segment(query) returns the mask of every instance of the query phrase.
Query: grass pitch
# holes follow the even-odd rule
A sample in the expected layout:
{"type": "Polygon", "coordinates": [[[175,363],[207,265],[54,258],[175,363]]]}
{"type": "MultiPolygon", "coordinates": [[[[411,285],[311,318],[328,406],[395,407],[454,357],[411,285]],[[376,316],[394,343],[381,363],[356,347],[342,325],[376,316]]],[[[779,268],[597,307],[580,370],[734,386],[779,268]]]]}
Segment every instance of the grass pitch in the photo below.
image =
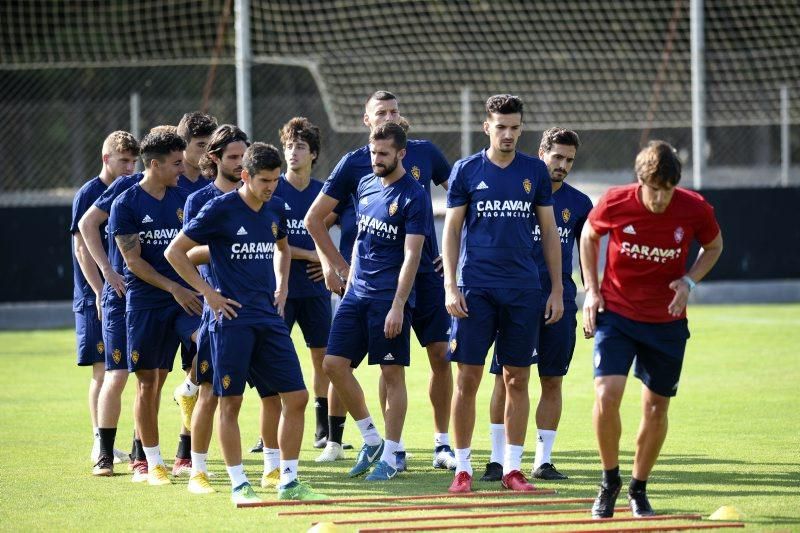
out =
{"type": "MultiPolygon", "coordinates": [[[[738,507],[751,530],[800,530],[800,319],[800,305],[696,306],[690,308],[690,338],[678,397],[672,401],[669,435],[648,487],[652,503],[659,513],[711,513],[723,504],[738,507]]],[[[219,492],[209,496],[189,495],[185,478],[166,488],[134,485],[122,464],[113,478],[94,479],[90,474],[91,426],[86,405],[89,369],[75,367],[73,331],[0,332],[0,530],[258,530],[306,531],[313,517],[277,517],[281,508],[233,509],[229,499],[229,485],[215,437],[210,452],[209,468],[217,474],[211,481],[219,492]]],[[[309,405],[300,474],[318,490],[340,499],[349,496],[440,493],[446,491],[453,475],[429,468],[433,431],[427,393],[428,367],[424,351],[416,346],[408,372],[409,410],[404,437],[412,457],[409,471],[384,486],[346,478],[351,460],[320,466],[312,461],[318,451],[312,449],[313,411],[309,405]]],[[[570,373],[565,379],[564,411],[553,460],[570,480],[536,484],[558,490],[558,498],[593,497],[600,470],[591,423],[592,392],[591,342],[579,339],[570,373]]],[[[639,417],[639,381],[631,378],[622,410],[621,468],[624,480],[629,480],[634,439],[639,417]]],[[[480,392],[473,461],[478,477],[488,459],[488,401],[492,382],[487,375],[480,392]]],[[[166,393],[161,414],[161,447],[167,462],[176,450],[180,413],[166,393]]],[[[241,424],[246,449],[257,439],[258,400],[253,393],[246,397],[241,424]]],[[[131,403],[134,377],[125,392],[117,442],[120,449],[130,447],[131,403]]],[[[356,372],[365,389],[374,418],[379,419],[376,369],[363,367],[356,372]]],[[[251,482],[258,483],[262,465],[260,455],[245,453],[245,466],[251,482]]],[[[524,469],[530,471],[535,431],[532,407],[524,469]]],[[[354,424],[349,420],[344,439],[359,448],[361,442],[354,424]]],[[[306,371],[310,370],[310,360],[296,329],[295,338],[306,371]]],[[[171,391],[181,378],[174,371],[164,390],[171,391]]],[[[476,490],[499,489],[499,484],[476,483],[476,490]]],[[[274,494],[257,488],[264,499],[275,499],[274,494]]],[[[532,386],[532,403],[538,398],[536,386],[532,386]]],[[[331,521],[322,515],[313,520],[331,521]]],[[[339,530],[355,531],[354,525],[339,530]]]]}

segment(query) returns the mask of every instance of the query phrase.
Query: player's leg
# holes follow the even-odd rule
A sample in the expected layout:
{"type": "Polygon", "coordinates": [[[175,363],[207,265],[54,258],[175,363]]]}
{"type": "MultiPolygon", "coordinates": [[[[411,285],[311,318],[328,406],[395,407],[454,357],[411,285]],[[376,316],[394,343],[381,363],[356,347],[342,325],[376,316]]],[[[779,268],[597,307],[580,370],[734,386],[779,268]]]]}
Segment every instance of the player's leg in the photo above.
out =
{"type": "Polygon", "coordinates": [[[489,427],[491,447],[490,458],[483,476],[479,479],[483,481],[498,481],[502,480],[506,441],[504,417],[506,398],[505,385],[502,373],[502,368],[496,363],[496,357],[493,357],[490,373],[495,377],[489,407],[489,427]]]}
{"type": "Polygon", "coordinates": [[[178,477],[191,475],[191,430],[192,413],[196,405],[199,389],[197,382],[197,373],[196,369],[197,361],[197,339],[201,319],[195,315],[190,315],[183,313],[176,314],[174,328],[180,339],[181,367],[185,375],[184,382],[176,388],[172,397],[181,409],[181,424],[179,432],[179,441],[172,469],[172,475],[178,477]]]}
{"type": "Polygon", "coordinates": [[[97,311],[94,305],[84,305],[79,309],[75,311],[76,338],[77,352],[77,365],[91,367],[91,376],[88,388],[88,405],[92,428],[93,444],[90,459],[93,464],[97,464],[100,458],[100,439],[97,412],[98,399],[104,378],[104,368],[105,350],[102,335],[102,327],[97,315],[97,311]]]}
{"type": "Polygon", "coordinates": [[[196,494],[206,494],[215,492],[209,481],[209,475],[207,467],[207,458],[213,430],[213,420],[218,404],[218,399],[213,393],[213,367],[210,334],[208,330],[208,320],[203,320],[197,336],[197,366],[196,370],[199,387],[197,401],[192,412],[191,429],[191,472],[188,487],[189,492],[196,494]]]}
{"type": "MultiPolygon", "coordinates": [[[[279,486],[281,478],[279,426],[281,422],[282,408],[281,397],[267,386],[259,385],[255,381],[255,385],[261,398],[260,415],[260,433],[263,445],[262,453],[263,457],[263,470],[261,481],[261,488],[275,488],[279,486]]],[[[254,379],[252,373],[249,379],[254,379]]]]}

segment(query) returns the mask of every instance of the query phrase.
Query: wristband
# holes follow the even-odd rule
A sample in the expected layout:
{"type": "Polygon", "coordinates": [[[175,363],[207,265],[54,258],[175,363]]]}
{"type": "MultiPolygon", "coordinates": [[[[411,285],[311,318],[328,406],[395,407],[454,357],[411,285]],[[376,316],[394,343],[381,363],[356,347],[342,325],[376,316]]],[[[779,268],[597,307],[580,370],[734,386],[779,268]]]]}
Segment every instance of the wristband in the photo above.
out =
{"type": "Polygon", "coordinates": [[[690,276],[686,275],[684,275],[681,279],[688,285],[689,291],[689,292],[693,291],[697,284],[690,276]]]}

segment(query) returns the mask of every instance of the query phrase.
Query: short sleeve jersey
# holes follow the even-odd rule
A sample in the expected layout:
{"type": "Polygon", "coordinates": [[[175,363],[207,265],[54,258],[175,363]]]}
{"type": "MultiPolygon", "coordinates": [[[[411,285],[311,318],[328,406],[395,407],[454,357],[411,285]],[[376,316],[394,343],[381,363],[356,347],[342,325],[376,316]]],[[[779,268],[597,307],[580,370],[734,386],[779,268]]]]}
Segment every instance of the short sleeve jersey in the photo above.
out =
{"type": "MultiPolygon", "coordinates": [[[[79,233],[78,224],[81,218],[107,188],[98,176],[86,182],[78,191],[73,199],[70,231],[72,235],[79,233]]],[[[72,257],[74,286],[73,295],[73,311],[79,311],[84,306],[95,305],[95,293],[84,276],[76,257],[73,243],[72,257]]],[[[101,235],[107,235],[107,223],[100,226],[101,235]]],[[[107,240],[104,244],[104,250],[108,251],[107,240]]]]}
{"type": "Polygon", "coordinates": [[[183,230],[184,234],[197,243],[209,245],[212,275],[221,294],[242,304],[241,309],[237,309],[237,318],[217,320],[217,324],[245,325],[262,323],[266,319],[278,317],[277,311],[274,306],[274,295],[276,283],[273,261],[277,241],[286,237],[285,201],[275,195],[256,212],[245,203],[238,191],[233,191],[208,201],[183,230]]]}
{"type": "MultiPolygon", "coordinates": [[[[433,215],[430,200],[424,190],[408,173],[401,178],[388,186],[383,185],[380,178],[374,175],[368,176],[360,182],[356,196],[356,214],[358,222],[358,236],[355,244],[354,269],[352,290],[360,297],[392,301],[396,292],[400,271],[405,257],[404,248],[406,234],[425,235],[433,215]]],[[[415,296],[413,290],[408,299],[409,305],[414,306],[415,296]]]]}
{"type": "MultiPolygon", "coordinates": [[[[304,218],[314,200],[322,188],[322,183],[312,178],[304,190],[300,191],[293,186],[283,174],[279,182],[274,194],[285,201],[287,232],[289,245],[307,250],[315,250],[315,245],[304,224],[304,218]]],[[[330,295],[325,286],[324,281],[315,282],[309,279],[307,271],[309,261],[293,259],[291,263],[288,298],[300,298],[324,296],[330,295]]]]}
{"type": "Polygon", "coordinates": [[[357,231],[356,215],[352,197],[348,197],[348,199],[338,204],[334,210],[338,217],[337,223],[340,227],[340,233],[339,250],[342,256],[349,262],[352,257],[352,253],[357,231]]]}
{"type": "Polygon", "coordinates": [[[209,185],[212,181],[207,179],[204,175],[200,175],[196,181],[192,181],[183,174],[178,177],[178,186],[186,190],[190,194],[198,191],[209,185]]]}
{"type": "MultiPolygon", "coordinates": [[[[580,233],[592,207],[592,203],[588,196],[566,183],[562,183],[561,187],[552,194],[554,214],[561,245],[563,298],[564,302],[575,302],[577,289],[572,277],[572,261],[575,242],[580,239],[580,233]]],[[[551,287],[549,274],[544,256],[541,239],[541,232],[538,220],[535,220],[534,239],[534,259],[538,268],[541,285],[544,293],[549,294],[551,287]]]]}
{"type": "Polygon", "coordinates": [[[502,168],[490,161],[485,150],[461,160],[454,165],[449,182],[447,201],[448,208],[466,206],[466,210],[458,269],[458,285],[467,288],[540,288],[538,269],[533,259],[534,207],[552,205],[552,194],[548,171],[544,163],[537,158],[518,152],[508,167],[502,168]]]}
{"type": "MultiPolygon", "coordinates": [[[[449,178],[450,166],[443,154],[434,144],[427,140],[409,139],[407,143],[406,154],[401,162],[407,173],[425,189],[430,200],[431,183],[438,186],[449,178]]],[[[344,204],[355,194],[359,181],[366,176],[372,174],[369,146],[367,145],[345,155],[339,162],[323,186],[322,192],[344,204]]],[[[419,273],[435,271],[433,261],[439,254],[433,221],[431,220],[420,262],[419,273]]],[[[340,251],[346,260],[350,260],[350,247],[352,236],[345,224],[344,218],[348,214],[346,205],[341,212],[337,211],[342,221],[342,238],[340,242],[340,251]]]]}
{"type": "MultiPolygon", "coordinates": [[[[223,193],[220,189],[215,186],[212,181],[204,187],[195,192],[191,193],[187,198],[184,208],[184,217],[183,226],[185,229],[189,222],[196,217],[200,210],[206,203],[212,199],[222,195],[223,193]]],[[[198,265],[198,271],[205,281],[212,285],[210,275],[211,273],[209,265],[198,265]]]]}
{"type": "Polygon", "coordinates": [[[639,198],[639,183],[609,188],[589,215],[589,222],[600,235],[609,234],[607,257],[601,291],[607,309],[633,320],[652,323],[661,323],[677,320],[668,313],[668,306],[675,294],[667,285],[685,274],[690,243],[695,240],[705,245],[717,237],[720,230],[712,207],[700,194],[677,187],[665,213],[656,214],[647,210],[639,198]]]}
{"type": "MultiPolygon", "coordinates": [[[[183,223],[184,207],[188,192],[178,187],[167,187],[162,199],[157,199],[148,193],[137,183],[121,194],[112,205],[109,223],[109,233],[115,237],[125,235],[138,234],[141,248],[141,258],[148,263],[161,275],[184,286],[188,287],[165,258],[164,253],[168,245],[178,235],[183,223]]],[[[173,302],[172,296],[167,292],[144,281],[131,272],[126,264],[123,270],[127,287],[126,300],[127,311],[165,307],[173,302]]]]}

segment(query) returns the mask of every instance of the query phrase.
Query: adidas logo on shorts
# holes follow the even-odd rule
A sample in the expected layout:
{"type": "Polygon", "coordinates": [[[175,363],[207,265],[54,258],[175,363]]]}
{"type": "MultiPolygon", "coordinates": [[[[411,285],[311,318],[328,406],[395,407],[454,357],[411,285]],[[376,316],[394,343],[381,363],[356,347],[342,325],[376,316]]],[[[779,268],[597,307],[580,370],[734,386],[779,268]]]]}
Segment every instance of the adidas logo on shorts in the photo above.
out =
{"type": "Polygon", "coordinates": [[[478,185],[476,189],[479,190],[485,190],[489,188],[487,184],[483,181],[481,181],[478,185]]]}
{"type": "Polygon", "coordinates": [[[152,223],[153,221],[153,220],[150,216],[146,214],[142,221],[143,224],[148,223],[152,223]]]}
{"type": "Polygon", "coordinates": [[[388,353],[384,358],[383,360],[386,361],[393,361],[394,359],[393,355],[390,353],[388,353]]]}
{"type": "Polygon", "coordinates": [[[237,235],[241,236],[242,235],[246,235],[249,233],[243,227],[240,227],[236,234],[237,235]]]}
{"type": "Polygon", "coordinates": [[[624,227],[623,232],[624,233],[634,235],[636,235],[636,232],[633,226],[634,225],[628,225],[624,227]]]}

